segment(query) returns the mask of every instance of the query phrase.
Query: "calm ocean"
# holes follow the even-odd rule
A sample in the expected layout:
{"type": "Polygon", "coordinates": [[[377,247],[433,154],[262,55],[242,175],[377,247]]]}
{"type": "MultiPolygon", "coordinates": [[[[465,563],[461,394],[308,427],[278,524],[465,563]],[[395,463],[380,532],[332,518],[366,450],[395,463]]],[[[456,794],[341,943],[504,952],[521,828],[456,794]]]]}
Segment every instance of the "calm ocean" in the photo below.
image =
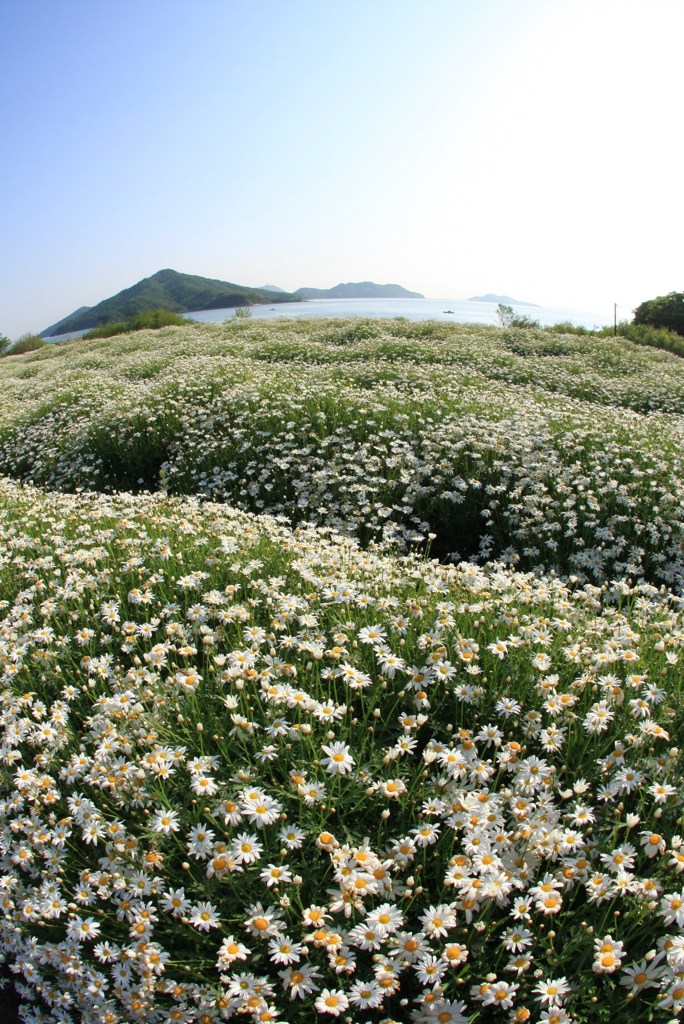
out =
{"type": "MultiPolygon", "coordinates": [[[[437,320],[467,323],[498,324],[497,303],[449,299],[427,299],[322,299],[251,307],[253,319],[317,317],[339,318],[350,317],[391,318],[402,317],[412,321],[437,320]]],[[[613,308],[602,313],[545,307],[514,305],[515,311],[537,320],[544,326],[564,321],[590,328],[613,324],[613,308]]],[[[221,322],[234,316],[234,308],[188,312],[187,317],[203,322],[221,322]]]]}
{"type": "MultiPolygon", "coordinates": [[[[496,303],[465,300],[427,299],[320,299],[301,302],[251,306],[252,319],[317,317],[336,318],[355,317],[388,318],[402,317],[414,321],[434,320],[495,325],[499,323],[496,303]]],[[[589,328],[613,324],[613,310],[598,313],[578,310],[513,304],[514,311],[537,320],[544,326],[566,321],[589,328]]],[[[200,322],[221,322],[234,317],[235,309],[231,308],[187,312],[186,316],[200,322]]],[[[81,331],[44,339],[51,342],[76,338],[87,332],[81,331]]]]}

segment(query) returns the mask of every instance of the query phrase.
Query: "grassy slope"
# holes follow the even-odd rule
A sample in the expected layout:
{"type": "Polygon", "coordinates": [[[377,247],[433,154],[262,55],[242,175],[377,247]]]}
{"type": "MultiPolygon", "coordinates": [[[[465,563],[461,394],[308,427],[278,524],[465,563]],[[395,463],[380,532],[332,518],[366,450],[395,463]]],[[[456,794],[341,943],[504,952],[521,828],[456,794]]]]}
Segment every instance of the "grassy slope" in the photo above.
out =
{"type": "MultiPolygon", "coordinates": [[[[545,977],[568,977],[578,1022],[618,1024],[631,1007],[618,976],[597,977],[592,968],[594,937],[609,933],[627,944],[626,964],[643,959],[659,937],[673,933],[653,911],[648,893],[677,889],[674,836],[681,820],[681,757],[667,740],[682,730],[681,674],[675,663],[684,638],[679,603],[643,588],[567,589],[559,581],[364,553],[352,543],[309,528],[293,533],[281,523],[188,499],[47,495],[0,484],[0,606],[4,614],[4,751],[15,767],[0,778],[3,797],[20,781],[23,804],[3,803],[8,858],[33,850],[29,867],[7,860],[17,884],[5,896],[0,948],[12,938],[53,944],[77,918],[94,921],[107,939],[137,957],[130,921],[116,916],[112,902],[131,897],[142,876],[156,879],[144,905],[157,909],[149,939],[171,955],[165,976],[178,985],[142,993],[149,1009],[215,998],[217,950],[224,935],[236,934],[251,952],[247,968],[277,983],[273,1001],[286,1006],[292,1024],[309,1024],[313,1000],[291,1003],[264,945],[244,928],[257,903],[276,904],[283,892],[288,935],[304,941],[301,907],[331,903],[331,850],[319,841],[327,832],[348,850],[389,851],[405,837],[436,824],[440,838],[390,869],[397,889],[366,902],[396,901],[408,931],[418,932],[424,910],[466,896],[444,879],[472,832],[495,843],[518,881],[502,905],[491,894],[475,910],[475,930],[465,901],[449,936],[467,944],[471,958],[446,981],[449,998],[470,997],[490,972],[510,980],[501,934],[513,897],[537,880],[553,878],[562,893],[562,911],[550,918],[536,906],[530,955],[545,977]],[[632,876],[641,888],[593,904],[591,887],[576,858],[588,855],[594,874],[621,841],[640,849],[632,876]],[[261,862],[213,875],[206,857],[185,841],[196,826],[233,846],[239,833],[254,832],[265,851],[261,862]],[[222,931],[204,932],[162,910],[161,893],[181,885],[193,904],[207,899],[222,918],[222,931]],[[90,902],[45,924],[24,915],[46,877],[68,896],[93,887],[90,902]],[[277,800],[282,814],[267,827],[223,819],[221,809],[231,799],[243,806],[249,785],[277,800]],[[46,797],[72,836],[54,870],[44,863],[40,834],[55,826],[44,806],[46,797]],[[318,762],[333,737],[353,752],[355,771],[332,778],[318,762]],[[124,828],[130,847],[105,836],[93,844],[69,798],[96,808],[96,829],[124,828]],[[450,778],[436,751],[478,755],[469,778],[450,778]],[[259,875],[268,862],[286,867],[300,882],[271,890],[259,875]],[[539,756],[547,779],[542,792],[524,787],[525,766],[539,756]],[[168,808],[180,814],[178,833],[154,832],[153,815],[168,808]],[[661,694],[644,720],[635,704],[649,677],[661,694]],[[303,846],[282,855],[281,823],[302,829],[303,846]],[[668,852],[652,860],[641,848],[652,827],[668,852]],[[306,802],[307,786],[293,783],[293,775],[325,786],[329,797],[306,802]],[[173,771],[165,778],[152,770],[164,750],[173,754],[173,771]],[[642,778],[637,790],[622,790],[622,764],[642,778]],[[586,836],[573,817],[580,803],[594,816],[586,836]],[[586,728],[604,702],[609,714],[604,731],[586,728]],[[674,782],[672,798],[655,805],[651,789],[674,782]],[[194,786],[199,762],[213,788],[205,795],[194,786]],[[372,626],[386,639],[381,648],[368,643],[364,630],[372,626]],[[116,886],[98,869],[106,849],[116,886]],[[477,796],[485,794],[494,824],[482,816],[477,796]],[[567,702],[551,713],[544,703],[549,696],[567,702]],[[561,830],[571,845],[558,854],[561,830]]],[[[99,1019],[97,999],[78,978],[46,967],[52,990],[72,990],[88,1024],[99,1019]]],[[[141,987],[111,986],[109,1008],[118,1024],[129,1024],[141,987]]],[[[349,987],[310,940],[306,960],[322,968],[326,985],[349,987]]],[[[97,961],[86,942],[77,956],[113,981],[114,965],[97,961]]],[[[336,910],[334,928],[350,929],[361,917],[336,910]]],[[[653,991],[636,1004],[640,1022],[650,1021],[653,991]]],[[[20,946],[18,973],[31,983],[30,955],[20,946]]],[[[535,1006],[532,974],[522,981],[521,1002],[535,1006]]],[[[412,999],[421,995],[409,969],[401,989],[412,999]]],[[[358,951],[359,974],[369,976],[371,955],[358,951]]],[[[432,937],[428,948],[442,952],[443,939],[432,937]]],[[[387,1010],[407,1019],[392,999],[387,1010]]]]}
{"type": "Polygon", "coordinates": [[[392,540],[405,548],[434,533],[434,553],[501,557],[527,568],[540,566],[598,581],[606,574],[630,575],[681,587],[684,576],[684,419],[684,364],[666,353],[640,348],[625,341],[406,321],[286,321],[192,326],[52,347],[0,365],[4,402],[0,415],[0,471],[50,487],[140,490],[163,487],[173,493],[196,493],[246,508],[329,525],[367,541],[392,540]]]}
{"type": "MultiPolygon", "coordinates": [[[[632,997],[620,974],[598,974],[592,964],[597,936],[625,941],[624,967],[639,962],[675,931],[655,896],[680,889],[681,753],[670,745],[682,731],[682,600],[648,586],[605,580],[629,556],[657,581],[681,564],[683,375],[676,360],[627,345],[446,325],[326,322],[195,326],[45,349],[0,364],[0,455],[4,469],[52,487],[156,486],[226,498],[246,511],[184,497],[43,493],[0,481],[0,586],[3,758],[15,768],[0,774],[6,888],[0,925],[0,953],[9,948],[27,999],[34,981],[32,935],[47,955],[78,917],[91,917],[141,978],[148,963],[111,901],[136,896],[143,864],[156,916],[149,938],[169,953],[168,988],[118,985],[114,964],[97,960],[88,941],[78,948],[79,971],[69,973],[40,962],[51,1000],[66,992],[88,1024],[103,1019],[97,995],[79,980],[94,969],[110,982],[108,1010],[119,1024],[152,1012],[213,1013],[219,987],[215,960],[222,937],[232,932],[251,949],[245,968],[275,982],[273,999],[294,1024],[314,1019],[313,999],[291,1001],[263,943],[244,926],[252,906],[282,902],[289,935],[304,942],[301,905],[332,903],[329,832],[348,849],[390,850],[401,838],[439,822],[440,839],[390,870],[407,930],[419,932],[428,907],[455,900],[459,927],[448,934],[468,947],[469,958],[445,977],[446,998],[467,1001],[478,1022],[492,1019],[478,1001],[489,974],[521,984],[515,1003],[540,1016],[534,975],[513,975],[502,940],[514,894],[551,875],[563,896],[556,916],[534,907],[530,955],[543,978],[568,977],[572,1012],[581,1024],[664,1021],[654,988],[632,997]],[[205,822],[230,845],[250,821],[224,822],[216,802],[244,798],[247,785],[261,787],[304,832],[303,846],[281,857],[280,821],[258,832],[265,857],[241,873],[208,875],[209,861],[187,841],[191,828],[205,822]],[[320,530],[251,515],[262,507],[341,528],[369,542],[387,537],[405,545],[436,522],[447,540],[541,564],[574,567],[600,586],[465,564],[449,568],[419,557],[403,560],[320,530]],[[520,886],[499,904],[493,892],[474,908],[445,878],[475,830],[497,846],[520,886]],[[602,858],[630,840],[635,848],[632,889],[596,899],[582,858],[612,883],[602,858]],[[193,904],[208,898],[221,917],[221,930],[206,932],[164,911],[160,892],[182,885],[193,904]],[[43,922],[30,916],[47,878],[71,901],[89,878],[95,888],[90,904],[43,922]],[[95,828],[125,829],[132,848],[107,837],[95,844],[68,799],[84,793],[96,808],[95,828]],[[349,746],[358,770],[331,779],[319,761],[332,736],[349,746]],[[483,775],[447,780],[436,749],[472,756],[474,739],[483,775]],[[267,861],[287,866],[302,882],[273,891],[260,878],[267,861]],[[291,775],[303,773],[328,786],[330,801],[306,803],[291,775]],[[179,810],[179,833],[156,833],[149,823],[165,807],[179,810]],[[525,788],[525,764],[538,755],[545,764],[542,790],[525,788]],[[62,820],[73,833],[61,859],[48,834],[62,820]],[[152,770],[162,749],[177,751],[167,781],[152,770]],[[206,797],[195,787],[197,757],[218,791],[206,797]],[[272,698],[263,687],[284,680],[305,696],[272,698]],[[374,624],[388,640],[373,647],[364,631],[374,624]],[[596,819],[590,827],[575,820],[582,803],[596,819]],[[469,813],[446,822],[454,807],[470,800],[469,813]],[[99,867],[106,848],[116,886],[99,867]],[[482,816],[481,795],[504,829],[482,816]],[[355,690],[350,671],[367,675],[369,683],[355,690]],[[606,731],[589,727],[607,708],[606,731]],[[578,557],[590,549],[598,563],[593,569],[578,557]],[[622,770],[641,774],[633,789],[622,770]],[[663,782],[674,791],[658,804],[663,782]]],[[[400,981],[411,1005],[363,1011],[363,1020],[404,1019],[429,997],[408,968],[400,981]]],[[[350,991],[351,979],[335,973],[311,938],[306,959],[323,971],[321,983],[350,991]]],[[[361,978],[372,977],[372,954],[355,948],[361,978]]],[[[331,919],[344,932],[361,918],[338,910],[331,919]]],[[[427,935],[428,948],[439,956],[445,941],[427,935]]],[[[665,997],[675,968],[659,982],[665,997]]]]}

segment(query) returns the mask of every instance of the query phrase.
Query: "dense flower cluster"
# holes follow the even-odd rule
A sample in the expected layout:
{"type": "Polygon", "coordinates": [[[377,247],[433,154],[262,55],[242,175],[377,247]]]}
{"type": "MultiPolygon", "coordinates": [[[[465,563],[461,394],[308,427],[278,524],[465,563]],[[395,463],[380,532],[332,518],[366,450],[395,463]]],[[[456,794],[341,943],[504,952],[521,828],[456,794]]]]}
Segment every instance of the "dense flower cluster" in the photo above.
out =
{"type": "Polygon", "coordinates": [[[25,1000],[24,1021],[75,1024],[226,1020],[310,1022],[317,1015],[361,1024],[484,1021],[542,1022],[668,1020],[684,1008],[684,826],[681,778],[683,603],[674,593],[622,579],[595,586],[515,571],[501,563],[451,565],[369,549],[333,532],[185,498],[41,494],[6,482],[0,486],[0,711],[3,771],[0,777],[0,949],[25,1000]]]}
{"type": "Polygon", "coordinates": [[[441,557],[495,559],[524,570],[552,571],[598,585],[616,576],[684,589],[684,364],[674,356],[628,343],[453,325],[303,321],[194,326],[44,350],[1,365],[4,404],[0,414],[0,472],[55,489],[162,489],[330,527],[368,543],[372,540],[408,550],[434,535],[432,550],[441,557]]]}

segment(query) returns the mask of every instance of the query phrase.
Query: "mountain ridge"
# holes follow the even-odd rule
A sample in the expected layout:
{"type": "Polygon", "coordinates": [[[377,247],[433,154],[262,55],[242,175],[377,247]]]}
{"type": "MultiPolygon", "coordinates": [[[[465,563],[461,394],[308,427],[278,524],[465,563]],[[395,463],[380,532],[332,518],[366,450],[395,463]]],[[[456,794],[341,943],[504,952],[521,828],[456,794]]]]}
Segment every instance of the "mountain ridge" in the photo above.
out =
{"type": "Polygon", "coordinates": [[[82,307],[40,332],[40,337],[49,337],[88,329],[108,323],[126,320],[141,312],[153,309],[163,309],[178,313],[202,310],[293,301],[297,301],[291,293],[270,291],[242,286],[229,282],[180,273],[167,268],[159,271],[91,307],[82,307]]]}
{"type": "Polygon", "coordinates": [[[401,286],[394,284],[386,284],[382,285],[367,281],[341,283],[329,289],[320,289],[308,287],[299,288],[293,294],[302,299],[331,298],[424,298],[423,294],[407,290],[401,286]]]}
{"type": "Polygon", "coordinates": [[[421,293],[410,291],[396,284],[379,285],[369,281],[341,283],[330,289],[302,288],[291,294],[274,285],[247,287],[224,281],[181,273],[167,268],[159,271],[93,306],[82,306],[65,317],[41,331],[39,337],[48,338],[83,331],[109,323],[127,320],[142,312],[154,309],[163,309],[178,313],[264,304],[295,302],[313,298],[425,298],[421,293]]]}

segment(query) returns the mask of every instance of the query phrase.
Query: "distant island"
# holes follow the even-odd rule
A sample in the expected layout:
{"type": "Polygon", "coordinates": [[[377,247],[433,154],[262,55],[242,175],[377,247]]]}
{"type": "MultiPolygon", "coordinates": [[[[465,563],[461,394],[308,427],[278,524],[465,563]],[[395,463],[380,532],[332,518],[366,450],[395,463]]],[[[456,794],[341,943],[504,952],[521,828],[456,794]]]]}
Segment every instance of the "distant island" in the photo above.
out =
{"type": "Polygon", "coordinates": [[[41,338],[91,329],[107,323],[124,321],[146,310],[162,309],[177,313],[263,304],[298,301],[295,295],[279,290],[251,288],[219,280],[180,273],[170,269],[164,269],[92,307],[82,307],[40,333],[41,338]]]}
{"type": "Polygon", "coordinates": [[[421,293],[410,291],[396,284],[379,285],[371,281],[342,283],[328,289],[320,289],[308,287],[300,288],[294,293],[298,299],[322,299],[385,298],[425,298],[421,293]]]}
{"type": "Polygon", "coordinates": [[[488,293],[484,295],[472,297],[467,301],[478,302],[484,302],[510,305],[525,306],[535,308],[542,308],[537,304],[518,300],[506,295],[500,295],[492,293],[488,293]]]}
{"type": "Polygon", "coordinates": [[[425,298],[421,293],[409,291],[396,284],[379,285],[372,282],[364,282],[340,284],[330,289],[301,288],[292,294],[270,283],[257,288],[242,286],[229,282],[180,273],[170,269],[164,269],[92,307],[82,306],[61,320],[40,332],[40,337],[46,338],[88,330],[106,324],[123,321],[149,310],[163,309],[178,313],[266,304],[294,302],[317,298],[425,298]]]}

